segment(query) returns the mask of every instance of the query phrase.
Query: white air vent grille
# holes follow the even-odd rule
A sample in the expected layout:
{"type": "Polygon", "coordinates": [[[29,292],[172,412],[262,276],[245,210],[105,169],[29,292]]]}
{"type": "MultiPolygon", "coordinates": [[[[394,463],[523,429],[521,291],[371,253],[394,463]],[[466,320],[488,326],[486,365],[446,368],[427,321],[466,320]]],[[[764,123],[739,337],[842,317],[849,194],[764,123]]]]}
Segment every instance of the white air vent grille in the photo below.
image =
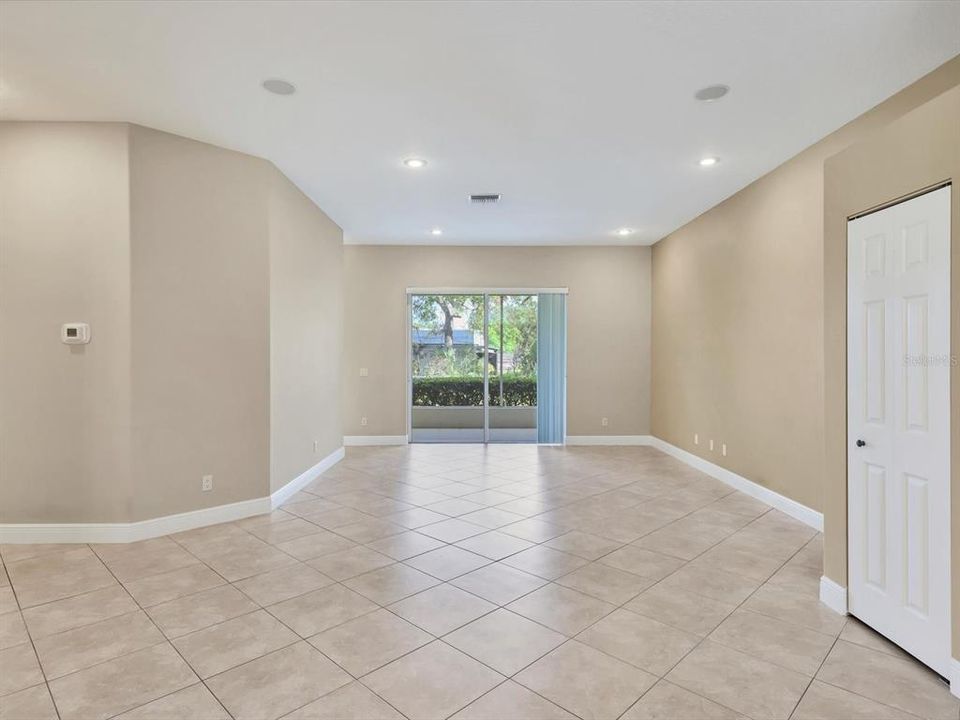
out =
{"type": "Polygon", "coordinates": [[[471,204],[490,204],[499,202],[502,196],[498,193],[490,193],[486,194],[471,194],[469,197],[471,204]]]}

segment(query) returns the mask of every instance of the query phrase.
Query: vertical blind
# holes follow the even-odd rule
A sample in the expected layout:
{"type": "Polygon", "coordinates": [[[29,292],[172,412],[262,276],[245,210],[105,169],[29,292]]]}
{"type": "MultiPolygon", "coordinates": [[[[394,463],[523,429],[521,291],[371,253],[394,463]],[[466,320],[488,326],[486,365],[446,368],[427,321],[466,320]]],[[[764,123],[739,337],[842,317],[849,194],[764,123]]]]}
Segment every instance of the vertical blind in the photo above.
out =
{"type": "Polygon", "coordinates": [[[537,357],[537,411],[538,443],[563,443],[565,435],[566,383],[566,294],[540,293],[538,299],[537,357]]]}

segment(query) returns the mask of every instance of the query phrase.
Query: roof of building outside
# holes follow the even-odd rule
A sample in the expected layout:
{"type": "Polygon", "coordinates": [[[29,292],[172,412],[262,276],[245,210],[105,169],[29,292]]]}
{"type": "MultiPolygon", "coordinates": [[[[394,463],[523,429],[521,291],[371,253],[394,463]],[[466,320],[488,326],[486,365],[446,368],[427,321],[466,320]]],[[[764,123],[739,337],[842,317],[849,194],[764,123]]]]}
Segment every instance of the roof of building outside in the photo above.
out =
{"type": "MultiPolygon", "coordinates": [[[[445,344],[445,339],[442,332],[436,332],[429,330],[413,328],[411,338],[413,343],[421,345],[435,345],[439,346],[445,344]]],[[[477,334],[473,330],[463,329],[453,329],[453,342],[454,346],[474,346],[483,344],[477,342],[477,334]]]]}

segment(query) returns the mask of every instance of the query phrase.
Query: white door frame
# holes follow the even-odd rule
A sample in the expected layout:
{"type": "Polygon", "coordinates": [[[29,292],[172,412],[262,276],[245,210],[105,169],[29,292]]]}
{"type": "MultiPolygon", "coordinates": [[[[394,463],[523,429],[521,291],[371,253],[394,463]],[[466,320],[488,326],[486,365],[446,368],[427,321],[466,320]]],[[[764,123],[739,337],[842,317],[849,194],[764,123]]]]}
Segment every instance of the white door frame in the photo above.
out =
{"type": "MultiPolygon", "coordinates": [[[[854,318],[851,312],[851,285],[850,281],[853,268],[848,260],[846,274],[847,356],[846,361],[846,393],[845,404],[847,408],[846,438],[847,442],[846,484],[847,508],[847,558],[848,580],[849,584],[847,598],[848,609],[852,612],[856,609],[853,605],[851,593],[853,589],[853,556],[856,551],[853,540],[853,528],[855,523],[862,525],[860,521],[854,519],[854,512],[862,509],[854,506],[851,495],[852,489],[850,472],[852,461],[856,456],[857,448],[853,446],[854,441],[859,445],[854,426],[851,422],[850,405],[852,395],[851,370],[856,359],[849,342],[855,327],[853,323],[854,318]]],[[[933,658],[928,655],[935,670],[948,677],[954,673],[952,665],[957,662],[951,660],[952,650],[952,616],[950,604],[951,574],[950,558],[951,548],[951,538],[953,531],[951,516],[949,506],[947,512],[947,538],[944,548],[936,548],[930,547],[927,551],[941,555],[945,551],[947,575],[944,585],[947,596],[945,600],[947,617],[946,621],[947,645],[945,658],[933,658]]],[[[888,210],[893,207],[901,205],[922,196],[942,190],[947,190],[947,220],[948,224],[947,243],[947,250],[948,256],[953,251],[951,233],[949,229],[952,210],[950,194],[953,190],[952,185],[948,182],[937,184],[891,202],[854,215],[847,218],[848,228],[846,256],[850,257],[850,246],[849,223],[869,215],[888,210]]],[[[946,457],[947,507],[950,503],[952,471],[950,466],[951,452],[950,442],[951,438],[949,427],[952,411],[947,399],[948,404],[945,421],[947,425],[946,435],[947,439],[946,457]]],[[[947,302],[946,339],[947,344],[946,355],[950,358],[950,338],[952,303],[953,305],[952,288],[948,271],[947,286],[948,298],[947,302]]],[[[910,635],[903,635],[903,626],[896,623],[894,617],[887,629],[892,633],[900,633],[904,642],[916,636],[910,635]]],[[[897,431],[889,426],[883,430],[891,435],[887,440],[891,443],[897,431]]],[[[866,611],[865,607],[871,605],[862,598],[859,602],[862,610],[866,611]]],[[[867,592],[862,589],[869,586],[868,582],[866,586],[860,586],[861,595],[867,596],[867,592]]],[[[947,370],[947,392],[949,396],[949,364],[947,370]]],[[[864,558],[858,558],[858,567],[863,568],[864,558]]],[[[885,266],[892,258],[884,257],[885,266]]],[[[882,372],[891,372],[893,368],[885,368],[882,372]]],[[[901,550],[905,549],[903,545],[903,540],[900,546],[901,550]]],[[[889,509],[884,512],[890,517],[889,509]]],[[[884,319],[885,327],[889,319],[884,319]]],[[[903,358],[901,362],[907,362],[907,358],[903,358]]],[[[898,638],[891,637],[896,643],[898,638]]],[[[940,322],[942,318],[938,317],[936,321],[940,322]]],[[[893,453],[893,448],[889,448],[889,452],[893,453]]],[[[879,628],[882,634],[885,628],[879,628]]],[[[867,428],[856,428],[861,431],[867,428]]],[[[929,350],[928,355],[935,351],[929,350]]],[[[898,560],[894,565],[900,565],[898,560]]],[[[955,694],[957,688],[952,688],[955,694]]],[[[903,563],[907,562],[904,556],[903,563]]],[[[865,498],[860,499],[866,503],[865,498]]],[[[862,349],[857,352],[862,354],[862,349]]],[[[874,609],[875,615],[878,610],[874,609]]],[[[949,269],[949,260],[947,265],[949,269]]]]}
{"type": "MultiPolygon", "coordinates": [[[[411,346],[412,328],[412,306],[411,295],[482,295],[484,310],[484,389],[488,391],[488,363],[486,357],[489,351],[488,342],[488,304],[490,295],[516,295],[569,294],[569,288],[503,287],[408,287],[405,291],[405,327],[404,346],[407,390],[406,395],[406,435],[408,444],[412,443],[412,410],[413,392],[411,346]]],[[[489,443],[489,403],[485,392],[484,405],[483,444],[489,443]]],[[[564,387],[564,427],[566,427],[566,387],[564,387]]],[[[566,376],[563,384],[566,386],[566,376]]]]}
{"type": "Polygon", "coordinates": [[[413,394],[412,371],[412,297],[413,293],[408,290],[405,296],[405,332],[403,340],[404,346],[406,394],[405,408],[407,444],[412,443],[412,406],[413,394]]]}

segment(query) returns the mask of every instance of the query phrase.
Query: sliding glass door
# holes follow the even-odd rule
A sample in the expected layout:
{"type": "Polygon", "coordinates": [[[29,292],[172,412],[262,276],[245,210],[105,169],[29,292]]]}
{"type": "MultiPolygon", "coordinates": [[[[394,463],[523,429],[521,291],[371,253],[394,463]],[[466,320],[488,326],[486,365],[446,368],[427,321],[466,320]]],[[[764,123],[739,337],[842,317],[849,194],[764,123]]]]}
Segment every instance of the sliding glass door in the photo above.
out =
{"type": "Polygon", "coordinates": [[[490,354],[490,368],[488,374],[488,430],[487,437],[489,442],[537,442],[537,313],[538,297],[534,294],[519,295],[490,294],[487,301],[488,315],[488,343],[490,354]]]}
{"type": "Polygon", "coordinates": [[[538,354],[539,296],[535,293],[506,293],[489,292],[481,294],[436,293],[409,293],[410,353],[410,433],[412,442],[538,442],[538,368],[542,360],[538,354]]]}
{"type": "Polygon", "coordinates": [[[415,294],[409,296],[411,337],[410,369],[411,403],[411,441],[419,442],[485,442],[486,408],[484,400],[485,379],[487,374],[485,324],[485,295],[415,294]]]}

